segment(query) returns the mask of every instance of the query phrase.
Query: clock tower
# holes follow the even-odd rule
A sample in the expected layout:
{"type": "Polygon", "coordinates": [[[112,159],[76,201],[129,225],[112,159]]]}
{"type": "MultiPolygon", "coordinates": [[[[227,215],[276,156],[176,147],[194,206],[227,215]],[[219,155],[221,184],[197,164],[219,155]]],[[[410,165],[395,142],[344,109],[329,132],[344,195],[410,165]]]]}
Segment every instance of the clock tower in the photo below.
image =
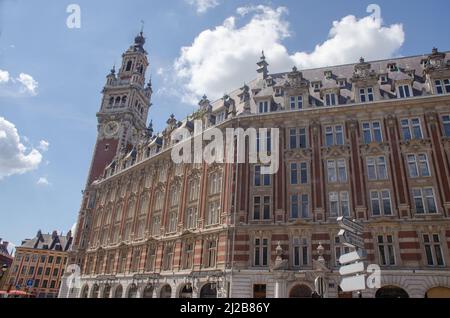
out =
{"type": "Polygon", "coordinates": [[[130,151],[137,143],[140,137],[146,130],[146,123],[149,109],[151,105],[151,100],[152,90],[150,80],[145,87],[145,73],[149,63],[147,57],[147,53],[144,48],[145,40],[142,32],[135,38],[134,43],[122,56],[122,64],[117,74],[114,66],[106,78],[106,84],[102,91],[103,96],[99,112],[97,113],[98,125],[97,139],[89,173],[87,186],[103,174],[104,170],[112,161],[117,154],[121,151],[130,151]]]}

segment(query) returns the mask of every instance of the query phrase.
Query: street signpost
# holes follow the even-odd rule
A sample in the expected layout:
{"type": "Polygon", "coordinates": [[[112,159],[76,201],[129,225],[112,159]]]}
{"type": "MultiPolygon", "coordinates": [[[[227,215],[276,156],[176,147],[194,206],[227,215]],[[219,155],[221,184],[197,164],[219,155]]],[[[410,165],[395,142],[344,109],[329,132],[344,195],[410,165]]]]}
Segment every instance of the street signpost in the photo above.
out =
{"type": "Polygon", "coordinates": [[[324,298],[324,297],[327,292],[327,286],[325,281],[323,277],[320,276],[315,279],[315,290],[318,295],[322,298],[324,298]]]}
{"type": "Polygon", "coordinates": [[[364,230],[364,228],[362,225],[348,219],[344,217],[339,217],[337,220],[341,228],[345,229],[356,234],[363,234],[364,230]]]}
{"type": "Polygon", "coordinates": [[[344,277],[341,282],[340,286],[343,292],[359,291],[367,289],[366,288],[366,280],[364,275],[360,275],[358,276],[354,276],[344,277]]]}
{"type": "Polygon", "coordinates": [[[358,250],[342,255],[339,259],[339,263],[343,265],[351,263],[364,259],[366,256],[364,251],[360,250],[358,250]]]}
{"type": "Polygon", "coordinates": [[[347,230],[342,229],[338,234],[338,236],[343,238],[344,240],[343,244],[344,244],[350,247],[357,247],[361,249],[364,249],[364,239],[360,236],[347,230]]]}

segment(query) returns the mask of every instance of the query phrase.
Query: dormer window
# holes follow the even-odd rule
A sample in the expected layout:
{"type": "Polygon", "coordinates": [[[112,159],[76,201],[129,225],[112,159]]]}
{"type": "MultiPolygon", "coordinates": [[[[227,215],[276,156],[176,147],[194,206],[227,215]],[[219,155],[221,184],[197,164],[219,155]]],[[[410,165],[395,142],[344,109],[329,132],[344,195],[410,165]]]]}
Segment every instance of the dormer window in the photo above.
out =
{"type": "Polygon", "coordinates": [[[269,102],[267,101],[260,101],[259,104],[259,113],[266,113],[270,112],[269,106],[269,102]]]}
{"type": "Polygon", "coordinates": [[[361,88],[359,91],[360,101],[361,103],[368,102],[373,102],[374,100],[373,88],[371,87],[367,87],[369,88],[361,88]]]}
{"type": "Polygon", "coordinates": [[[436,95],[437,94],[439,94],[450,93],[450,79],[445,79],[443,80],[435,80],[436,95]]]}
{"type": "Polygon", "coordinates": [[[299,95],[301,96],[291,96],[290,99],[290,108],[291,110],[302,109],[303,107],[303,96],[299,95]]]}
{"type": "Polygon", "coordinates": [[[221,122],[225,121],[225,112],[223,111],[221,112],[219,112],[216,116],[216,124],[220,124],[221,122]]]}
{"type": "Polygon", "coordinates": [[[388,77],[385,75],[381,75],[380,78],[381,83],[383,83],[383,84],[388,82],[388,77]]]}
{"type": "Polygon", "coordinates": [[[325,78],[327,79],[331,79],[332,77],[332,71],[328,70],[324,72],[325,78]]]}
{"type": "Polygon", "coordinates": [[[407,98],[411,97],[411,92],[410,85],[404,84],[398,86],[398,96],[401,98],[407,98]]]}
{"type": "Polygon", "coordinates": [[[396,63],[389,63],[387,67],[389,68],[387,69],[391,72],[395,72],[398,71],[398,68],[396,63]]]}
{"type": "Polygon", "coordinates": [[[315,91],[319,91],[321,87],[321,82],[312,82],[311,84],[314,90],[315,91]]]}
{"type": "Polygon", "coordinates": [[[325,105],[328,106],[333,106],[337,105],[337,97],[335,93],[329,93],[325,94],[325,105]]]}
{"type": "Polygon", "coordinates": [[[278,96],[282,96],[283,94],[283,92],[281,88],[277,87],[275,90],[275,95],[278,96]]]}
{"type": "Polygon", "coordinates": [[[344,79],[339,79],[338,82],[339,87],[341,88],[345,88],[347,83],[346,84],[346,80],[344,79]]]}

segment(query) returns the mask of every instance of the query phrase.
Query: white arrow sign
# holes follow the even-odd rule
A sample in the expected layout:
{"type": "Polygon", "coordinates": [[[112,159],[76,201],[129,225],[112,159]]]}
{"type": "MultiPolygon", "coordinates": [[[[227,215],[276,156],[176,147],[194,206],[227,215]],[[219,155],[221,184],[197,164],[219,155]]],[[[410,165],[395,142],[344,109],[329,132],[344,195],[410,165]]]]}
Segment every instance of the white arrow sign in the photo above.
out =
{"type": "Polygon", "coordinates": [[[343,254],[339,259],[339,263],[343,265],[358,261],[363,259],[366,257],[366,253],[361,250],[357,250],[346,254],[343,254]]]}
{"type": "Polygon", "coordinates": [[[343,237],[344,241],[343,244],[352,247],[358,247],[362,249],[364,249],[364,239],[358,235],[355,234],[351,232],[344,230],[340,230],[340,232],[338,234],[339,237],[343,237]]]}
{"type": "Polygon", "coordinates": [[[366,289],[365,280],[365,276],[363,275],[358,275],[360,276],[349,277],[343,278],[340,284],[340,286],[343,292],[348,292],[364,290],[366,289]]]}
{"type": "Polygon", "coordinates": [[[358,234],[363,234],[364,230],[364,227],[360,224],[350,220],[350,219],[343,217],[339,217],[338,216],[337,221],[341,227],[351,232],[358,234]]]}
{"type": "Polygon", "coordinates": [[[342,266],[340,267],[339,272],[341,276],[343,276],[360,273],[365,271],[364,264],[363,262],[358,262],[353,264],[342,266]]]}

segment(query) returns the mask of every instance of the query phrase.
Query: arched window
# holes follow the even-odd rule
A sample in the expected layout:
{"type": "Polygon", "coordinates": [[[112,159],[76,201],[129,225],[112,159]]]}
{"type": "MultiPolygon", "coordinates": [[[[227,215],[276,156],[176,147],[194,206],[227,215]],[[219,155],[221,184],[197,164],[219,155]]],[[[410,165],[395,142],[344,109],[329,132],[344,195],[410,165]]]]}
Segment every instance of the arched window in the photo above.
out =
{"type": "Polygon", "coordinates": [[[111,287],[110,285],[106,285],[103,290],[103,293],[102,298],[110,298],[111,287]]]}
{"type": "Polygon", "coordinates": [[[122,298],[123,290],[122,285],[119,285],[115,290],[114,294],[114,298],[122,298]]]}
{"type": "Polygon", "coordinates": [[[115,106],[116,106],[120,105],[121,99],[120,97],[117,97],[115,101],[115,106]]]}
{"type": "Polygon", "coordinates": [[[132,60],[128,61],[126,67],[126,71],[130,71],[132,66],[132,61],[130,61],[132,60]]]}
{"type": "Polygon", "coordinates": [[[138,289],[136,285],[134,284],[131,285],[133,286],[130,286],[128,293],[128,298],[135,298],[137,297],[137,293],[138,289]]]}
{"type": "Polygon", "coordinates": [[[80,294],[80,298],[88,298],[89,286],[87,285],[85,285],[82,290],[80,294]]]}
{"type": "Polygon", "coordinates": [[[401,288],[394,286],[386,286],[377,290],[375,297],[376,298],[409,298],[409,296],[407,292],[401,288]]]}
{"type": "Polygon", "coordinates": [[[91,298],[98,298],[99,294],[99,285],[95,284],[92,289],[92,291],[91,298]]]}
{"type": "Polygon", "coordinates": [[[166,285],[162,287],[160,293],[160,298],[171,298],[172,289],[171,289],[170,285],[166,285]]]}
{"type": "Polygon", "coordinates": [[[139,73],[142,74],[143,72],[143,67],[141,64],[138,68],[139,73]]]}
{"type": "Polygon", "coordinates": [[[153,293],[154,289],[152,285],[148,285],[148,287],[147,285],[143,291],[143,295],[142,298],[153,298],[153,293]]]}
{"type": "Polygon", "coordinates": [[[126,104],[127,100],[127,96],[123,96],[122,99],[122,106],[124,106],[126,104]]]}
{"type": "Polygon", "coordinates": [[[114,102],[114,97],[110,97],[109,102],[109,106],[113,106],[114,102]]]}
{"type": "Polygon", "coordinates": [[[289,294],[289,298],[311,298],[312,296],[312,291],[308,286],[304,285],[296,285],[290,290],[289,294]]]}
{"type": "Polygon", "coordinates": [[[216,287],[209,283],[208,283],[201,288],[200,294],[200,298],[217,298],[217,291],[216,287]]]}
{"type": "Polygon", "coordinates": [[[179,298],[184,299],[192,298],[193,291],[192,286],[191,284],[187,284],[181,289],[180,293],[179,298]]]}

